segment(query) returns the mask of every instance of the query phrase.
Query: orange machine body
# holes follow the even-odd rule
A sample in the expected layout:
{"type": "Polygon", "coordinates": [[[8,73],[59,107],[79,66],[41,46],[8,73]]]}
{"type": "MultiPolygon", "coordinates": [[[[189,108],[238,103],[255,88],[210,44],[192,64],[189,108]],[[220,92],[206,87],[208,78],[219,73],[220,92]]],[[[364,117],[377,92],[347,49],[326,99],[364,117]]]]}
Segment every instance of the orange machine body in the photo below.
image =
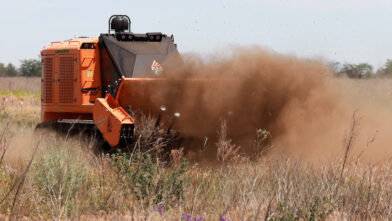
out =
{"type": "Polygon", "coordinates": [[[101,84],[100,61],[99,50],[97,46],[98,38],[79,38],[62,42],[52,42],[51,45],[47,46],[41,51],[42,61],[42,98],[41,121],[44,122],[60,119],[93,119],[92,114],[92,110],[94,103],[97,98],[102,97],[101,84]]]}
{"type": "Polygon", "coordinates": [[[42,64],[42,76],[41,89],[42,93],[41,112],[41,124],[37,126],[58,126],[74,124],[96,128],[101,132],[103,138],[112,148],[132,140],[134,129],[134,120],[129,113],[129,107],[139,107],[143,109],[153,110],[158,105],[152,105],[152,101],[149,96],[152,92],[151,87],[158,82],[165,82],[150,78],[158,76],[161,70],[160,63],[164,62],[171,57],[179,56],[173,36],[168,36],[159,32],[150,32],[143,34],[132,33],[130,29],[130,18],[125,15],[112,15],[109,20],[109,28],[108,33],[102,34],[97,38],[77,38],[66,41],[53,42],[41,50],[42,64]]]}
{"type": "MultiPolygon", "coordinates": [[[[80,38],[67,41],[59,42],[53,42],[41,51],[42,61],[42,70],[41,89],[42,93],[41,106],[41,123],[65,120],[72,123],[82,119],[83,122],[90,121],[101,132],[105,140],[110,146],[114,147],[118,145],[122,137],[130,137],[133,132],[134,119],[122,108],[117,99],[125,96],[129,98],[127,105],[133,104],[136,107],[149,107],[151,101],[147,99],[145,94],[133,92],[127,95],[120,95],[114,98],[109,93],[103,98],[100,64],[100,52],[97,38],[80,38]]],[[[144,78],[126,78],[122,77],[122,82],[119,86],[119,95],[121,92],[123,82],[135,82],[135,89],[143,90],[139,86],[142,81],[144,86],[152,85],[158,79],[144,78]]],[[[133,85],[126,84],[131,87],[133,85]]]]}
{"type": "Polygon", "coordinates": [[[88,120],[93,121],[95,125],[101,132],[105,140],[111,146],[117,146],[120,142],[120,137],[133,133],[133,128],[134,120],[123,108],[119,106],[117,101],[109,94],[102,98],[101,72],[100,69],[100,55],[97,38],[80,38],[62,42],[53,42],[41,51],[42,61],[42,73],[41,88],[42,92],[41,111],[41,123],[52,122],[58,120],[88,120]]]}

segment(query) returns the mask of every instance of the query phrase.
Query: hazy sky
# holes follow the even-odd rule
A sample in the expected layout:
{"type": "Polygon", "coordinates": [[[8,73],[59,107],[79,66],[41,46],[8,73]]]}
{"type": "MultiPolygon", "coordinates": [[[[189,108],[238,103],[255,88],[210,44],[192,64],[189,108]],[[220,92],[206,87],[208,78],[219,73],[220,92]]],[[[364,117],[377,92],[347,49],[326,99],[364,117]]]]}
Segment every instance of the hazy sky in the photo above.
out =
{"type": "Polygon", "coordinates": [[[64,40],[77,36],[85,36],[96,37],[101,33],[107,32],[107,20],[111,14],[127,14],[132,19],[132,32],[149,32],[158,31],[169,34],[174,34],[180,52],[198,52],[204,55],[219,52],[232,45],[248,46],[257,45],[268,48],[281,53],[296,55],[302,57],[320,57],[343,62],[369,62],[378,67],[382,65],[387,58],[392,58],[392,0],[299,0],[295,1],[285,0],[237,0],[206,0],[190,1],[184,0],[136,1],[130,0],[116,1],[112,0],[104,1],[82,1],[68,0],[64,1],[50,0],[0,0],[0,62],[5,63],[12,62],[18,64],[20,59],[31,58],[37,58],[40,50],[52,41],[64,40]]]}

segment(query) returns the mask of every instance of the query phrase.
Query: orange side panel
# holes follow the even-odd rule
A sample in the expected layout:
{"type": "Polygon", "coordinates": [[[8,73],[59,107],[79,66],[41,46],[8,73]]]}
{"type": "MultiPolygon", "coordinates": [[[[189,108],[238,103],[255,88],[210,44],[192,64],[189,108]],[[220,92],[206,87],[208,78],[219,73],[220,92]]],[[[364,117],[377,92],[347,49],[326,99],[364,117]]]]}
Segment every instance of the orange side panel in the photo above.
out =
{"type": "Polygon", "coordinates": [[[94,102],[97,98],[102,97],[101,84],[101,78],[99,58],[99,49],[92,50],[86,49],[80,51],[80,84],[82,96],[82,104],[86,104],[94,102]]]}

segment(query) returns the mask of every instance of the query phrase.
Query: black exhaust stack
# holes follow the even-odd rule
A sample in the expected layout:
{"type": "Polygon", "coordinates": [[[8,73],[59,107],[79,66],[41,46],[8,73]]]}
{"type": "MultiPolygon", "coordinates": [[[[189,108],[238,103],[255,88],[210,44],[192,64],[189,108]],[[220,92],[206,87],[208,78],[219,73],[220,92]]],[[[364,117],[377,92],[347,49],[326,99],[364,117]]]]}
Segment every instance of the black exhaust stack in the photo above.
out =
{"type": "Polygon", "coordinates": [[[131,22],[130,18],[126,15],[113,15],[109,18],[109,22],[108,26],[109,28],[108,32],[110,35],[110,31],[114,29],[115,33],[120,33],[125,31],[127,29],[130,34],[131,30],[130,28],[131,22]]]}

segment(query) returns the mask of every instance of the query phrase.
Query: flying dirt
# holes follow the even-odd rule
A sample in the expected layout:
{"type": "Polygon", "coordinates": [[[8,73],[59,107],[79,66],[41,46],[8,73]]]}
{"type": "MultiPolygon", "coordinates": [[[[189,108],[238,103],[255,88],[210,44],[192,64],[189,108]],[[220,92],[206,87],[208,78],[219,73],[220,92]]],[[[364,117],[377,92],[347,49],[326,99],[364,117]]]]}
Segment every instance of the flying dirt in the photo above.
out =
{"type": "MultiPolygon", "coordinates": [[[[365,81],[336,78],[327,67],[323,61],[298,58],[279,54],[272,51],[257,47],[235,48],[228,51],[229,57],[216,57],[208,60],[195,56],[184,57],[183,65],[165,69],[162,76],[172,82],[157,92],[154,102],[163,103],[168,107],[182,113],[181,118],[177,123],[179,130],[201,137],[208,136],[212,138],[217,136],[220,120],[224,119],[228,121],[229,135],[235,143],[240,145],[243,151],[251,153],[256,135],[256,129],[264,128],[271,132],[274,148],[278,153],[289,152],[314,160],[331,157],[341,156],[350,135],[354,138],[352,152],[366,161],[390,159],[392,153],[390,147],[391,139],[388,134],[391,129],[391,92],[388,88],[388,82],[383,83],[383,79],[376,79],[365,81]],[[199,83],[183,81],[178,79],[200,79],[199,83]],[[354,117],[356,122],[355,128],[350,132],[354,117]]],[[[201,138],[197,146],[201,147],[201,138]]]]}
{"type": "Polygon", "coordinates": [[[256,134],[256,129],[264,128],[270,131],[276,146],[281,146],[288,150],[308,152],[313,148],[324,149],[342,145],[342,135],[349,125],[351,115],[353,110],[346,106],[338,87],[332,84],[334,80],[330,71],[319,61],[309,60],[286,56],[253,46],[253,48],[235,48],[232,56],[224,58],[216,58],[206,62],[202,59],[193,56],[185,58],[182,67],[166,68],[162,76],[175,84],[162,89],[156,96],[156,102],[170,101],[165,105],[183,114],[177,125],[181,131],[214,137],[219,128],[220,119],[227,119],[229,126],[229,136],[245,149],[252,147],[256,134]],[[199,84],[177,80],[180,79],[202,79],[208,82],[199,84]]]}

